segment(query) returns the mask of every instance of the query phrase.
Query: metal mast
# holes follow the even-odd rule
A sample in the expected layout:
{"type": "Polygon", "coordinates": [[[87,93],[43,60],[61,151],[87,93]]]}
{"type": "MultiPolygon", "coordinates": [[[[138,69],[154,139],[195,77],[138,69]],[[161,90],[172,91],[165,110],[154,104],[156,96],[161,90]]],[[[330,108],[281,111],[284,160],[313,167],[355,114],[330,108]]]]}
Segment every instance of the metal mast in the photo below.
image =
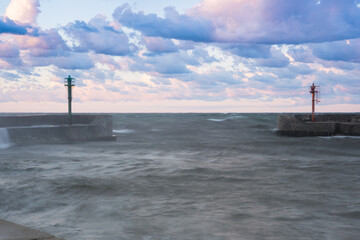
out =
{"type": "Polygon", "coordinates": [[[72,97],[72,89],[75,85],[75,83],[74,78],[71,78],[70,74],[67,79],[66,77],[65,80],[65,84],[64,84],[68,89],[68,121],[70,126],[72,123],[72,111],[71,107],[72,97]]]}
{"type": "Polygon", "coordinates": [[[315,103],[320,102],[319,98],[318,97],[318,96],[320,92],[319,88],[321,87],[319,86],[315,86],[314,83],[310,86],[310,91],[309,91],[312,95],[312,122],[315,122],[315,103]]]}

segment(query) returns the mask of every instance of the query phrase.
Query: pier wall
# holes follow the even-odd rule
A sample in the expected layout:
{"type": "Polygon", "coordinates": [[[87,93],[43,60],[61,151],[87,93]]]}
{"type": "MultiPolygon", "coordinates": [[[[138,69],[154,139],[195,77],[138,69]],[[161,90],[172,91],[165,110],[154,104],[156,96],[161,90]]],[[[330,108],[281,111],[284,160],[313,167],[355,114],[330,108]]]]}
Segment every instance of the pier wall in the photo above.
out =
{"type": "Polygon", "coordinates": [[[0,128],[6,128],[8,132],[11,142],[18,144],[28,144],[51,143],[78,141],[109,140],[114,140],[114,137],[112,133],[113,127],[112,115],[73,115],[72,120],[72,125],[69,125],[67,115],[30,115],[28,116],[10,116],[0,117],[0,128]]]}
{"type": "Polygon", "coordinates": [[[278,116],[278,134],[282,135],[293,136],[324,136],[343,135],[360,136],[360,114],[326,114],[316,115],[316,122],[311,122],[311,114],[282,114],[278,116]]]}
{"type": "Polygon", "coordinates": [[[0,239],[5,240],[63,240],[55,237],[55,236],[45,233],[23,226],[10,222],[0,219],[0,239]]]}

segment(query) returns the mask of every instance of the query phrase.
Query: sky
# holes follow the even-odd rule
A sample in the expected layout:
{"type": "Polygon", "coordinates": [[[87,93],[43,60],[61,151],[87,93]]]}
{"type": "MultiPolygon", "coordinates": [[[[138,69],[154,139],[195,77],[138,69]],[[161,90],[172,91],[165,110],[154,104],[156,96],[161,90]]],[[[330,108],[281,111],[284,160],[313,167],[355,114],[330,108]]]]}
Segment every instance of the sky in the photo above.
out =
{"type": "Polygon", "coordinates": [[[124,0],[0,0],[0,112],[67,112],[67,94],[63,79],[69,75],[75,78],[75,87],[73,91],[73,112],[294,112],[311,112],[311,97],[308,87],[313,83],[320,86],[320,103],[315,107],[318,112],[360,112],[360,0],[193,0],[124,0]]]}

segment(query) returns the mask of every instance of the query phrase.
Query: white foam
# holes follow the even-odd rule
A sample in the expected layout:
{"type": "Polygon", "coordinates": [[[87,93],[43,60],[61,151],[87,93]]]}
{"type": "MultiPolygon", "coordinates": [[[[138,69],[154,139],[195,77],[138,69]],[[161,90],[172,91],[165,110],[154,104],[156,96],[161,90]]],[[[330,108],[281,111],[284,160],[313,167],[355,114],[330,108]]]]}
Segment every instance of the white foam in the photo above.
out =
{"type": "Polygon", "coordinates": [[[225,118],[228,119],[234,119],[241,118],[245,118],[245,116],[237,115],[236,116],[232,116],[225,118]]]}
{"type": "Polygon", "coordinates": [[[10,140],[10,138],[8,132],[6,128],[0,128],[0,149],[5,149],[11,147],[13,145],[10,140]]]}
{"type": "Polygon", "coordinates": [[[222,122],[230,119],[234,119],[245,118],[244,116],[238,115],[236,116],[231,116],[219,119],[215,119],[211,118],[212,119],[208,119],[206,120],[217,122],[222,122]]]}
{"type": "Polygon", "coordinates": [[[319,138],[330,139],[343,139],[347,138],[360,139],[360,136],[351,136],[341,135],[337,135],[335,136],[329,136],[321,137],[319,138]]]}
{"type": "Polygon", "coordinates": [[[227,119],[207,119],[210,121],[218,122],[222,122],[226,120],[227,119]]]}
{"type": "Polygon", "coordinates": [[[114,133],[125,134],[127,134],[135,132],[134,130],[130,129],[121,129],[117,130],[113,130],[114,133]]]}
{"type": "Polygon", "coordinates": [[[277,132],[278,130],[278,128],[273,128],[272,127],[271,132],[277,132]]]}

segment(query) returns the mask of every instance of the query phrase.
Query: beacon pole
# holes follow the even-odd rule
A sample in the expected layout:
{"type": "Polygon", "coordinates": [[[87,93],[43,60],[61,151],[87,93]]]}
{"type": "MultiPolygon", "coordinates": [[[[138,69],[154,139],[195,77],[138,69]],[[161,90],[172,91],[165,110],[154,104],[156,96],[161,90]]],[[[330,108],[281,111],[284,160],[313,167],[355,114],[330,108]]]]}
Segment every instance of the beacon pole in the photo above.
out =
{"type": "Polygon", "coordinates": [[[310,92],[312,95],[312,122],[315,122],[315,88],[316,88],[314,84],[314,82],[311,87],[310,85],[310,92]]]}
{"type": "Polygon", "coordinates": [[[68,89],[68,122],[70,126],[72,123],[72,111],[71,107],[72,99],[72,89],[75,85],[75,83],[74,78],[71,78],[70,74],[67,79],[66,77],[65,80],[65,85],[68,89]]]}
{"type": "Polygon", "coordinates": [[[315,103],[320,102],[319,97],[320,89],[319,91],[320,86],[315,86],[314,83],[310,86],[310,91],[309,91],[312,95],[312,122],[315,122],[316,118],[315,120],[315,103]]]}

